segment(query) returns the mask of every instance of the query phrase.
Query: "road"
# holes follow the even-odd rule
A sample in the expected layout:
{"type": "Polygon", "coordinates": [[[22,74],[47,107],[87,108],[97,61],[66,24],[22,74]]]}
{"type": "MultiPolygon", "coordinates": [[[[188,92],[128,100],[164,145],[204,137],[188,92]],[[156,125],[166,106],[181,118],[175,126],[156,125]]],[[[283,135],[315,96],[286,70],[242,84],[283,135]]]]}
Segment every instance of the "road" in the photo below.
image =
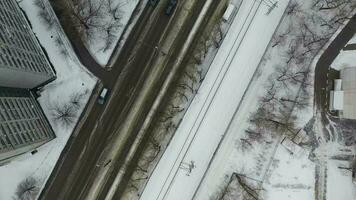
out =
{"type": "MultiPolygon", "coordinates": [[[[170,18],[160,13],[154,17],[158,20],[151,26],[144,39],[152,48],[145,46],[141,46],[136,53],[137,57],[130,63],[125,76],[120,76],[122,70],[130,57],[131,52],[137,44],[137,40],[141,32],[146,26],[148,20],[153,12],[152,7],[146,7],[142,15],[142,20],[135,26],[124,47],[126,50],[121,54],[112,71],[108,72],[96,64],[92,57],[89,57],[86,49],[76,50],[82,63],[95,75],[103,81],[105,87],[113,89],[116,81],[118,86],[115,90],[115,94],[111,94],[110,101],[106,106],[106,112],[103,114],[105,107],[96,105],[92,108],[88,117],[82,127],[77,137],[72,136],[69,140],[47,184],[45,189],[42,193],[40,199],[79,199],[83,187],[94,170],[91,166],[96,166],[96,162],[107,142],[111,137],[112,132],[119,126],[118,121],[125,117],[125,112],[130,105],[135,94],[130,93],[132,88],[139,87],[145,74],[150,66],[145,64],[149,60],[158,41],[170,18]],[[97,131],[92,132],[93,128],[97,131]]],[[[73,46],[77,48],[83,46],[79,44],[73,46]]]]}
{"type": "MultiPolygon", "coordinates": [[[[211,65],[207,74],[170,143],[150,178],[140,200],[157,200],[170,199],[168,200],[194,199],[195,193],[199,187],[207,171],[210,170],[210,163],[220,145],[221,141],[228,130],[248,87],[275,30],[278,25],[287,5],[288,1],[280,1],[279,6],[269,16],[265,16],[269,8],[259,1],[243,1],[241,6],[214,60],[211,65]]],[[[208,195],[204,195],[202,199],[206,199],[208,195]]]]}
{"type": "MultiPolygon", "coordinates": [[[[116,131],[124,120],[141,88],[148,73],[152,67],[153,62],[157,53],[163,53],[158,51],[156,46],[160,46],[159,42],[165,37],[164,33],[174,15],[171,17],[166,16],[163,11],[164,7],[158,7],[154,10],[150,7],[146,7],[123,47],[124,51],[120,54],[111,71],[109,72],[98,66],[94,59],[89,56],[88,52],[79,41],[71,40],[81,61],[90,71],[101,79],[105,87],[108,87],[111,91],[107,104],[103,106],[95,104],[86,120],[82,126],[78,134],[71,137],[60,157],[50,178],[41,194],[39,199],[59,200],[76,199],[74,200],[84,199],[95,177],[98,168],[107,166],[115,163],[115,168],[119,168],[121,160],[125,157],[126,152],[122,152],[119,160],[101,162],[100,160],[107,145],[113,138],[116,131]]],[[[184,38],[189,32],[189,23],[185,33],[178,38],[181,45],[185,42],[184,38]]],[[[126,145],[128,148],[135,138],[134,132],[126,145]]],[[[101,198],[102,198],[111,182],[108,180],[106,185],[103,190],[101,198]]],[[[174,54],[168,64],[174,62],[174,54]]],[[[199,7],[194,10],[194,13],[199,13],[199,7]]],[[[158,80],[164,81],[164,74],[158,80]]],[[[180,3],[177,7],[176,12],[180,9],[180,3]]],[[[144,119],[145,111],[140,118],[144,119]]],[[[147,102],[147,109],[151,105],[147,102]]],[[[179,45],[175,48],[180,49],[179,45]]],[[[152,95],[152,101],[155,95],[152,95]]],[[[192,17],[192,25],[194,21],[192,17]]]]}
{"type": "Polygon", "coordinates": [[[326,144],[331,140],[335,140],[336,136],[334,135],[335,131],[326,129],[332,118],[329,113],[329,93],[332,88],[332,82],[336,77],[335,71],[331,69],[331,65],[339,53],[353,36],[356,32],[356,15],[354,15],[345,27],[336,37],[323,53],[316,64],[314,84],[314,103],[316,119],[316,131],[317,137],[319,137],[319,149],[316,155],[317,162],[316,169],[316,177],[315,194],[317,200],[322,200],[326,199],[327,189],[327,160],[329,157],[326,144]]]}
{"type": "MultiPolygon", "coordinates": [[[[344,48],[347,43],[353,36],[356,32],[356,15],[354,15],[345,27],[336,37],[327,48],[321,56],[316,65],[315,72],[314,97],[314,101],[316,112],[321,112],[321,116],[324,127],[329,123],[328,113],[329,111],[329,98],[328,96],[331,89],[333,78],[335,78],[335,72],[331,69],[331,65],[334,60],[342,49],[344,48]]],[[[323,139],[326,141],[332,139],[333,135],[329,135],[327,130],[324,128],[324,132],[323,139]]]]}

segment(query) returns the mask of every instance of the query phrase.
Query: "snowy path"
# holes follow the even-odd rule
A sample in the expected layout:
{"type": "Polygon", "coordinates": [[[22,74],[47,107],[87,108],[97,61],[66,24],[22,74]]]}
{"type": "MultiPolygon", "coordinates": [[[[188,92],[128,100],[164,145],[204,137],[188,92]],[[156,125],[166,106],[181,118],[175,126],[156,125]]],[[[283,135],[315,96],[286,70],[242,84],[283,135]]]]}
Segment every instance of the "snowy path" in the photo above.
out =
{"type": "Polygon", "coordinates": [[[141,197],[141,200],[172,199],[192,199],[195,192],[209,166],[210,161],[219,144],[222,137],[230,126],[231,121],[237,110],[241,100],[259,63],[283,13],[288,1],[281,1],[276,9],[269,15],[264,15],[269,9],[259,1],[244,1],[241,6],[225,39],[202,85],[187,112],[175,135],[152,175],[141,197]],[[188,174],[181,163],[189,163],[194,160],[195,168],[188,174]]]}

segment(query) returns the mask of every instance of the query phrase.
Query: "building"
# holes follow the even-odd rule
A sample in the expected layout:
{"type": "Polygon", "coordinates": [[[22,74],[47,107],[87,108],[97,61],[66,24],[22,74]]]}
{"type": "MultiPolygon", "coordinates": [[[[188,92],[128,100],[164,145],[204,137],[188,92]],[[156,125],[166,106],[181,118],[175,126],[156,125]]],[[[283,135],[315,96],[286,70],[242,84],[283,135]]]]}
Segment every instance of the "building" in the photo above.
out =
{"type": "Polygon", "coordinates": [[[229,23],[231,22],[233,18],[237,11],[236,6],[233,4],[229,4],[224,13],[223,17],[223,21],[229,23]]]}
{"type": "Polygon", "coordinates": [[[26,19],[15,0],[1,0],[0,3],[0,163],[6,162],[17,155],[30,151],[55,138],[55,135],[41,108],[31,90],[43,85],[55,79],[55,74],[47,58],[32,31],[26,19]]]}
{"type": "Polygon", "coordinates": [[[334,82],[334,90],[331,90],[330,93],[330,101],[329,106],[331,111],[342,111],[343,109],[344,102],[343,101],[344,93],[342,90],[342,79],[335,79],[334,82]]]}
{"type": "Polygon", "coordinates": [[[6,87],[29,88],[34,88],[39,85],[51,80],[55,78],[55,75],[39,44],[34,36],[31,29],[17,4],[14,0],[1,0],[0,3],[0,75],[0,86],[6,87]]]}
{"type": "Polygon", "coordinates": [[[340,117],[348,119],[356,119],[356,67],[347,67],[340,70],[340,79],[338,79],[334,80],[334,90],[330,91],[330,110],[333,111],[338,111],[340,117]]]}
{"type": "Polygon", "coordinates": [[[22,153],[24,153],[37,147],[55,138],[55,136],[38,103],[29,90],[24,89],[0,88],[0,162],[7,159],[22,153]]]}
{"type": "Polygon", "coordinates": [[[343,118],[352,119],[356,119],[356,67],[349,67],[341,70],[340,75],[340,76],[342,80],[342,90],[344,91],[343,104],[343,109],[342,116],[343,118]]]}

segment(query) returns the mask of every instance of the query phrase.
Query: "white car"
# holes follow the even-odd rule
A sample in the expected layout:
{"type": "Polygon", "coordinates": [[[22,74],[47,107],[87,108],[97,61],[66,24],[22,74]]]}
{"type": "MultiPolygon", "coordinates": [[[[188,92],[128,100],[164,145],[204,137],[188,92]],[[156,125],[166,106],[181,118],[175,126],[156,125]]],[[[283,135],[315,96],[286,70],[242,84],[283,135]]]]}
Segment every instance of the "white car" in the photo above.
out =
{"type": "Polygon", "coordinates": [[[106,98],[108,94],[108,89],[107,88],[103,88],[103,90],[102,90],[98,99],[98,103],[102,105],[105,103],[106,98]]]}

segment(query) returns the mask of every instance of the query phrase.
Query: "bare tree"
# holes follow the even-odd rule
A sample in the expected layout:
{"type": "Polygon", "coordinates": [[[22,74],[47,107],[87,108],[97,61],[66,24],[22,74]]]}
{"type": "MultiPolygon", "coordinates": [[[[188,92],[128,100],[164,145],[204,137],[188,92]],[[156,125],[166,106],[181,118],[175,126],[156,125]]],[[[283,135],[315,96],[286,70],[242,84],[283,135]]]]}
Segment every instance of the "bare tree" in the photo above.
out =
{"type": "Polygon", "coordinates": [[[287,15],[295,15],[300,12],[301,12],[301,6],[296,0],[292,0],[288,5],[286,11],[287,15]]]}
{"type": "Polygon", "coordinates": [[[56,36],[54,41],[55,41],[56,46],[57,46],[60,51],[60,54],[64,56],[65,57],[69,55],[69,53],[65,46],[64,45],[64,44],[61,37],[60,36],[56,36]]]}
{"type": "Polygon", "coordinates": [[[354,2],[351,0],[314,0],[313,7],[317,7],[320,10],[330,10],[339,8],[346,5],[349,5],[354,2]]]}
{"type": "Polygon", "coordinates": [[[217,198],[219,200],[261,200],[259,192],[260,193],[261,189],[259,189],[256,185],[255,180],[249,178],[242,174],[233,173],[228,184],[223,191],[220,192],[221,197],[217,198]]]}
{"type": "Polygon", "coordinates": [[[80,108],[83,104],[84,103],[83,100],[85,96],[89,93],[89,90],[85,90],[82,92],[77,92],[73,93],[70,97],[70,104],[72,104],[75,108],[76,109],[80,108]]]}
{"type": "Polygon", "coordinates": [[[18,185],[16,190],[14,199],[17,200],[35,200],[37,195],[39,191],[38,180],[31,176],[25,179],[18,185]]]}
{"type": "Polygon", "coordinates": [[[95,1],[91,0],[72,0],[72,2],[74,6],[72,10],[72,16],[80,23],[78,24],[82,26],[87,30],[89,30],[94,27],[99,27],[103,25],[98,21],[103,18],[103,14],[101,10],[101,9],[104,5],[104,0],[100,0],[96,3],[95,1]]]}
{"type": "Polygon", "coordinates": [[[75,123],[75,119],[77,114],[77,109],[73,104],[67,103],[62,104],[58,103],[56,103],[54,107],[50,110],[52,110],[52,117],[55,122],[67,127],[75,123]]]}
{"type": "Polygon", "coordinates": [[[224,34],[223,25],[221,21],[220,21],[215,25],[214,30],[212,33],[213,34],[212,36],[212,40],[215,47],[215,48],[219,48],[221,44],[224,37],[224,34]]]}
{"type": "Polygon", "coordinates": [[[39,11],[38,15],[41,19],[47,26],[47,28],[52,28],[55,22],[53,18],[50,14],[49,12],[48,14],[45,4],[44,5],[43,0],[35,0],[34,4],[38,7],[40,8],[39,11]]]}
{"type": "Polygon", "coordinates": [[[121,26],[122,26],[121,22],[122,16],[121,4],[117,4],[112,0],[71,0],[71,3],[68,4],[71,11],[68,13],[73,20],[75,25],[79,32],[83,32],[86,39],[90,42],[96,42],[98,38],[104,39],[105,43],[101,50],[105,51],[111,47],[117,36],[116,34],[121,26]]]}
{"type": "Polygon", "coordinates": [[[298,43],[295,41],[291,41],[289,45],[288,49],[285,53],[286,59],[286,63],[288,64],[292,62],[293,61],[297,60],[297,59],[299,56],[298,47],[298,43]]]}
{"type": "Polygon", "coordinates": [[[115,20],[120,21],[122,18],[122,13],[121,8],[123,4],[121,3],[119,3],[115,5],[113,2],[113,0],[108,0],[108,4],[109,10],[114,19],[115,20]]]}

